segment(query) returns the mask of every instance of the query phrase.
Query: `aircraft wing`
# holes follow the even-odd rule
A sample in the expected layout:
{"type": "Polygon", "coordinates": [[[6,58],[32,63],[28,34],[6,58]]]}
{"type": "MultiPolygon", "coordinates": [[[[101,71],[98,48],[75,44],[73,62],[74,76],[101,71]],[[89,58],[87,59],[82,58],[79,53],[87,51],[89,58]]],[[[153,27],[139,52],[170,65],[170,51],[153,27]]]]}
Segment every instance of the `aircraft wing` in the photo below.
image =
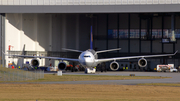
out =
{"type": "Polygon", "coordinates": [[[21,55],[13,55],[5,54],[3,51],[4,55],[9,56],[16,57],[29,58],[38,58],[42,59],[40,58],[50,59],[57,60],[61,60],[74,61],[78,62],[80,60],[76,59],[66,58],[57,57],[53,57],[39,56],[35,56],[21,55]]]}
{"type": "Polygon", "coordinates": [[[100,62],[98,63],[104,62],[116,60],[128,59],[139,58],[143,58],[156,57],[168,56],[172,56],[176,54],[178,51],[177,51],[173,54],[166,54],[154,55],[150,55],[140,56],[136,56],[122,57],[109,58],[105,59],[96,59],[96,62],[100,62]]]}

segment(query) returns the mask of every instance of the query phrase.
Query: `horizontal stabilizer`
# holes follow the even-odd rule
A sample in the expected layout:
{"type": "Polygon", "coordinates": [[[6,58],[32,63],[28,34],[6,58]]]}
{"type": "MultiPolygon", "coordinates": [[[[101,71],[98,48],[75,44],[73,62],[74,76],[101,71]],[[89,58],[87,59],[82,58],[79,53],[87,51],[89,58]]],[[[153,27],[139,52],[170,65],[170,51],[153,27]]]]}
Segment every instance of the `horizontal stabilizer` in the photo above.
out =
{"type": "Polygon", "coordinates": [[[70,51],[77,52],[83,52],[83,51],[71,49],[62,48],[62,50],[70,51]]]}
{"type": "Polygon", "coordinates": [[[120,50],[122,48],[118,48],[116,49],[112,49],[99,51],[96,51],[96,53],[99,53],[112,51],[120,50]]]}

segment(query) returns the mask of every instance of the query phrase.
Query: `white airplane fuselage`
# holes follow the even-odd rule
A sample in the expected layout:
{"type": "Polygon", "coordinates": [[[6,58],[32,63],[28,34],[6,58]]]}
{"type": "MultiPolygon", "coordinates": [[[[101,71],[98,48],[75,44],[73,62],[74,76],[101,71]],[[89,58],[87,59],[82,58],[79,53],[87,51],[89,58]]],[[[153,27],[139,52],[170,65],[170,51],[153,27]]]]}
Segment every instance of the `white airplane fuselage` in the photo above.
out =
{"type": "Polygon", "coordinates": [[[92,52],[91,52],[87,50],[87,51],[82,52],[79,56],[79,63],[84,67],[93,68],[91,67],[96,67],[97,65],[96,60],[95,62],[95,57],[92,52]]]}

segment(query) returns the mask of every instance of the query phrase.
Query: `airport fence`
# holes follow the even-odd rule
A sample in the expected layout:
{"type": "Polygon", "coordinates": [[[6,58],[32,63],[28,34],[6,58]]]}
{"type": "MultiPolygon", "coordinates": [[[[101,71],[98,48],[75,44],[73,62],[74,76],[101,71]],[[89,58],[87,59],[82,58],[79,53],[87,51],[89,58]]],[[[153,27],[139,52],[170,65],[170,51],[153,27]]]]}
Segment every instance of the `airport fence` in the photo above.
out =
{"type": "Polygon", "coordinates": [[[39,79],[44,78],[44,71],[40,70],[34,71],[27,71],[15,69],[6,68],[2,67],[0,67],[0,81],[24,81],[31,80],[35,80],[39,79]]]}

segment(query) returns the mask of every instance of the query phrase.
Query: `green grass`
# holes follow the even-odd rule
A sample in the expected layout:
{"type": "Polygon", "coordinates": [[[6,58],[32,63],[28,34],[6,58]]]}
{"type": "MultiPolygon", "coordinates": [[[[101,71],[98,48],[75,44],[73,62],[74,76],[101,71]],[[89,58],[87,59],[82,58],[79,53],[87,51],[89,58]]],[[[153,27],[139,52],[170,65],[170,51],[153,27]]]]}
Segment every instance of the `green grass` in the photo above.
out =
{"type": "MultiPolygon", "coordinates": [[[[71,81],[83,81],[98,80],[122,80],[137,79],[159,79],[170,78],[168,77],[162,77],[158,76],[160,77],[150,76],[121,76],[115,75],[111,76],[103,75],[67,75],[63,74],[62,76],[58,76],[55,74],[44,74],[44,78],[42,79],[35,80],[21,81],[5,81],[8,82],[33,82],[31,83],[36,82],[52,82],[52,81],[56,82],[71,81]]],[[[23,73],[26,73],[30,71],[26,71],[15,69],[0,68],[0,72],[8,71],[9,72],[15,72],[19,71],[23,73]]],[[[4,83],[4,81],[0,81],[0,83],[4,83]]]]}
{"type": "Polygon", "coordinates": [[[137,79],[160,79],[169,78],[167,77],[161,77],[145,76],[133,76],[135,77],[129,76],[115,76],[99,75],[67,75],[59,76],[52,74],[45,74],[43,79],[33,80],[25,81],[28,82],[50,82],[54,81],[56,82],[71,81],[84,81],[99,80],[122,80],[137,79]]]}
{"type": "MultiPolygon", "coordinates": [[[[60,81],[58,82],[69,81],[84,81],[99,80],[123,80],[138,79],[159,79],[170,78],[168,77],[164,77],[148,76],[133,76],[135,77],[129,76],[115,76],[99,75],[67,75],[59,76],[52,74],[45,74],[43,79],[34,80],[24,81],[5,81],[8,82],[50,82],[54,81],[56,82],[60,81]]],[[[3,83],[3,81],[0,82],[1,83],[3,83]]]]}

